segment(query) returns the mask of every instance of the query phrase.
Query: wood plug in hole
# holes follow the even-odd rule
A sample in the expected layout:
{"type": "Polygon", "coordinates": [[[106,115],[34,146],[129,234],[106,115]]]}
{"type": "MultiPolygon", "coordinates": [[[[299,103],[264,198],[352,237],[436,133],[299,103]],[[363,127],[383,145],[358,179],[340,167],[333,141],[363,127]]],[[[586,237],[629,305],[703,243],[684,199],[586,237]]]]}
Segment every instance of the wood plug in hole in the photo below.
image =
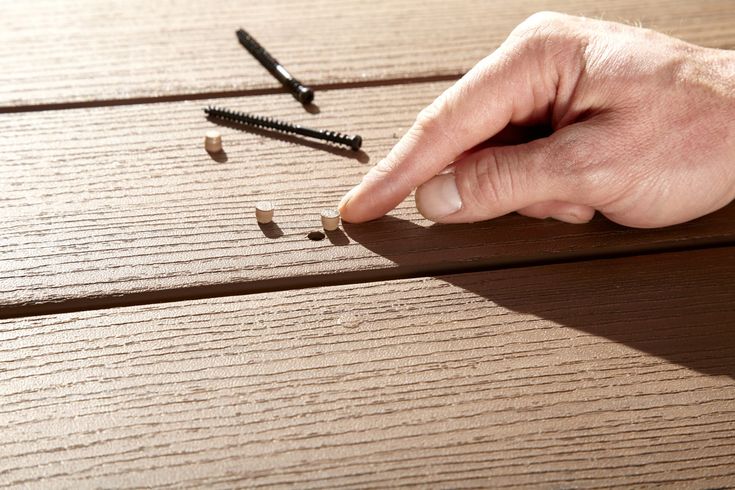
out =
{"type": "Polygon", "coordinates": [[[268,224],[272,222],[274,213],[274,206],[272,202],[268,201],[262,201],[255,204],[255,214],[257,222],[261,224],[268,224]]]}
{"type": "Polygon", "coordinates": [[[222,140],[221,135],[218,131],[214,130],[208,130],[205,135],[205,148],[207,152],[212,153],[217,153],[222,152],[222,140]]]}
{"type": "Polygon", "coordinates": [[[326,235],[323,232],[319,231],[312,231],[307,234],[307,236],[310,240],[315,241],[320,241],[324,239],[326,235]]]}
{"type": "Polygon", "coordinates": [[[334,231],[339,228],[340,220],[340,214],[338,210],[327,209],[321,212],[321,220],[324,230],[329,231],[334,231]]]}

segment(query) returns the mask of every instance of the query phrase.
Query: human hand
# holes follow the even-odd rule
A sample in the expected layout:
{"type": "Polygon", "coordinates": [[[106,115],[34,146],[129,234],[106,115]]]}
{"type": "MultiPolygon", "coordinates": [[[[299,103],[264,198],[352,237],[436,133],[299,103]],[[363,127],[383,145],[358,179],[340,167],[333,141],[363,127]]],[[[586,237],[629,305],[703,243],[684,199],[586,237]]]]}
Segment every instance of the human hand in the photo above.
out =
{"type": "Polygon", "coordinates": [[[683,222],[722,208],[735,198],[735,52],[698,47],[653,31],[608,22],[551,13],[533,15],[516,28],[498,50],[488,56],[420,113],[413,125],[384,160],[378,163],[342,200],[339,208],[345,221],[360,222],[378,218],[394,208],[416,188],[416,207],[428,220],[445,223],[474,222],[514,212],[537,218],[551,217],[574,224],[589,221],[597,210],[616,223],[636,227],[659,227],[683,222]],[[482,143],[509,126],[550,126],[551,135],[518,145],[482,147],[482,143]]]}

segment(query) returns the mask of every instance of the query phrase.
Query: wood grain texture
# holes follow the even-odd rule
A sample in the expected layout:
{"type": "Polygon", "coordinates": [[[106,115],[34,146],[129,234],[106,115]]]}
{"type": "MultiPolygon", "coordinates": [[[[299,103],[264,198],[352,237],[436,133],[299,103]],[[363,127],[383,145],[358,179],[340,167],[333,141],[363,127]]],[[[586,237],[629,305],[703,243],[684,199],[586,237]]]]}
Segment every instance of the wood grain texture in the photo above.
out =
{"type": "Polygon", "coordinates": [[[730,0],[683,1],[679,0],[621,0],[610,2],[587,0],[525,0],[512,2],[477,0],[458,2],[427,0],[419,2],[370,1],[247,1],[199,1],[185,0],[163,2],[94,0],[66,2],[41,1],[3,2],[0,20],[0,108],[91,101],[132,100],[175,96],[279,89],[278,83],[236,43],[234,32],[240,25],[247,29],[300,79],[317,86],[441,76],[459,76],[497,47],[513,28],[531,13],[545,9],[638,23],[699,44],[721,48],[735,48],[735,11],[730,0]]]}
{"type": "Polygon", "coordinates": [[[392,146],[417,113],[448,84],[442,83],[331,91],[323,93],[321,115],[306,114],[286,97],[277,95],[220,101],[225,105],[321,127],[363,134],[366,151],[357,154],[322,145],[302,146],[285,137],[244,132],[221,126],[227,161],[215,161],[203,149],[204,132],[214,125],[203,117],[200,103],[188,102],[0,115],[0,126],[5,137],[0,142],[0,207],[0,316],[177,299],[452,272],[471,268],[728,243],[735,238],[735,206],[685,225],[658,230],[633,230],[614,225],[601,218],[588,225],[577,226],[513,216],[475,225],[433,226],[417,214],[410,199],[388,217],[367,225],[345,225],[322,242],[309,241],[305,234],[321,227],[319,211],[336,206],[340,197],[392,146]],[[253,210],[258,200],[273,200],[277,207],[273,226],[258,227],[253,210]]]}
{"type": "Polygon", "coordinates": [[[724,249],[375,283],[0,321],[0,484],[25,487],[86,488],[229,488],[233,487],[368,488],[411,486],[442,488],[542,487],[547,488],[633,488],[663,487],[723,488],[735,482],[735,249],[724,249]]]}

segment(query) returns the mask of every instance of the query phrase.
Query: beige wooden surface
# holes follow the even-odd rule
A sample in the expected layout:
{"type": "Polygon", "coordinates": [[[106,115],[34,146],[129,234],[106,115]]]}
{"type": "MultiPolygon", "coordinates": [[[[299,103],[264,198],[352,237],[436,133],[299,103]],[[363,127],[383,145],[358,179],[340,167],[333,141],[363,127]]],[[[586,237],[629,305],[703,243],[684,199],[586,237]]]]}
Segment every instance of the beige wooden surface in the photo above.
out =
{"type": "Polygon", "coordinates": [[[0,484],[41,488],[180,487],[207,488],[293,486],[297,488],[384,488],[389,486],[595,488],[663,487],[723,488],[735,479],[735,250],[730,248],[470,274],[323,288],[0,321],[0,424],[4,443],[0,447],[0,484]]]}
{"type": "Polygon", "coordinates": [[[4,316],[237,293],[437,273],[483,267],[735,242],[735,206],[685,225],[658,230],[636,230],[620,227],[600,218],[590,225],[577,226],[513,216],[479,224],[460,226],[433,226],[416,213],[411,198],[387,219],[363,226],[346,225],[320,243],[306,239],[307,232],[320,228],[319,210],[336,206],[340,198],[389,149],[421,109],[448,85],[440,83],[329,91],[321,94],[322,112],[316,115],[305,113],[290,98],[278,95],[221,100],[223,105],[281,117],[314,126],[361,133],[365,139],[365,150],[357,155],[330,147],[300,145],[278,136],[274,138],[222,126],[227,161],[214,161],[203,148],[203,134],[215,124],[207,121],[200,108],[205,101],[62,110],[0,115],[0,124],[6,137],[0,141],[0,204],[4,207],[0,227],[0,316],[4,316]],[[277,204],[274,226],[260,229],[254,218],[254,203],[269,198],[277,204]]]}
{"type": "Polygon", "coordinates": [[[26,2],[3,1],[0,19],[0,110],[27,105],[50,105],[55,108],[70,103],[191,97],[228,93],[250,93],[279,90],[277,82],[237,44],[234,32],[240,25],[248,30],[301,80],[319,87],[380,81],[458,76],[496,48],[517,24],[533,12],[546,9],[643,24],[699,44],[722,48],[735,48],[735,12],[731,0],[680,1],[664,0],[618,0],[604,3],[592,0],[525,0],[510,2],[475,0],[459,2],[432,0],[401,2],[386,0],[365,2],[358,0],[338,1],[209,1],[205,3],[187,0],[165,2],[92,0],[70,2],[46,1],[26,2]]]}
{"type": "Polygon", "coordinates": [[[330,206],[391,148],[422,107],[501,42],[514,26],[533,11],[548,9],[640,23],[706,46],[735,49],[735,10],[731,1],[445,1],[302,2],[282,1],[58,2],[0,2],[0,336],[0,488],[273,488],[426,488],[735,488],[735,205],[677,228],[631,231],[598,218],[589,225],[575,226],[514,216],[468,226],[429,226],[407,201],[387,218],[361,226],[347,225],[320,243],[306,240],[306,232],[319,228],[318,211],[330,206]],[[208,102],[364,136],[364,151],[357,154],[270,133],[222,127],[227,155],[213,159],[202,150],[203,133],[213,126],[200,111],[208,102]],[[234,29],[244,26],[300,78],[318,87],[316,106],[304,112],[235,41],[234,29]],[[260,229],[254,222],[252,204],[265,197],[277,202],[276,225],[260,229]]]}

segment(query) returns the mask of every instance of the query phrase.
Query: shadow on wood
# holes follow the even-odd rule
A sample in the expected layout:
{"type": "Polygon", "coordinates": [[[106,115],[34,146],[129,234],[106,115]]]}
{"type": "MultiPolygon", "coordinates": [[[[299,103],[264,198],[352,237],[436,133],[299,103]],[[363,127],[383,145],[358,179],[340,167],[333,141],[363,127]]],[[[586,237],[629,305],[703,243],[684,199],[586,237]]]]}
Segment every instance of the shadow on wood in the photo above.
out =
{"type": "Polygon", "coordinates": [[[325,230],[325,234],[331,243],[336,246],[344,246],[349,245],[350,241],[346,234],[340,229],[332,230],[331,231],[325,230]]]}
{"type": "Polygon", "coordinates": [[[321,112],[319,106],[317,105],[313,102],[310,103],[304,106],[304,108],[308,113],[313,114],[315,115],[320,113],[321,112]]]}
{"type": "Polygon", "coordinates": [[[257,223],[264,236],[271,239],[276,239],[282,237],[284,234],[282,230],[278,224],[274,222],[271,222],[266,224],[262,223],[257,223]]]}
{"type": "MultiPolygon", "coordinates": [[[[506,269],[482,274],[462,274],[437,277],[512,311],[526,313],[571,328],[611,340],[705,374],[735,376],[735,256],[730,249],[711,249],[697,252],[670,253],[613,259],[506,269]]],[[[344,224],[349,237],[372,251],[410,269],[421,270],[418,261],[406,264],[407,251],[413,246],[418,256],[431,253],[431,244],[439,241],[440,235],[453,234],[461,236],[460,230],[468,225],[422,227],[410,222],[390,217],[362,225],[344,224]]],[[[487,248],[492,248],[493,232],[487,231],[487,248]]],[[[457,262],[455,272],[462,269],[462,264],[457,262]]],[[[560,228],[574,226],[559,223],[560,228]]]]}
{"type": "Polygon", "coordinates": [[[225,150],[224,149],[220,151],[215,153],[208,152],[210,158],[218,163],[226,163],[228,160],[228,156],[225,150]]]}

